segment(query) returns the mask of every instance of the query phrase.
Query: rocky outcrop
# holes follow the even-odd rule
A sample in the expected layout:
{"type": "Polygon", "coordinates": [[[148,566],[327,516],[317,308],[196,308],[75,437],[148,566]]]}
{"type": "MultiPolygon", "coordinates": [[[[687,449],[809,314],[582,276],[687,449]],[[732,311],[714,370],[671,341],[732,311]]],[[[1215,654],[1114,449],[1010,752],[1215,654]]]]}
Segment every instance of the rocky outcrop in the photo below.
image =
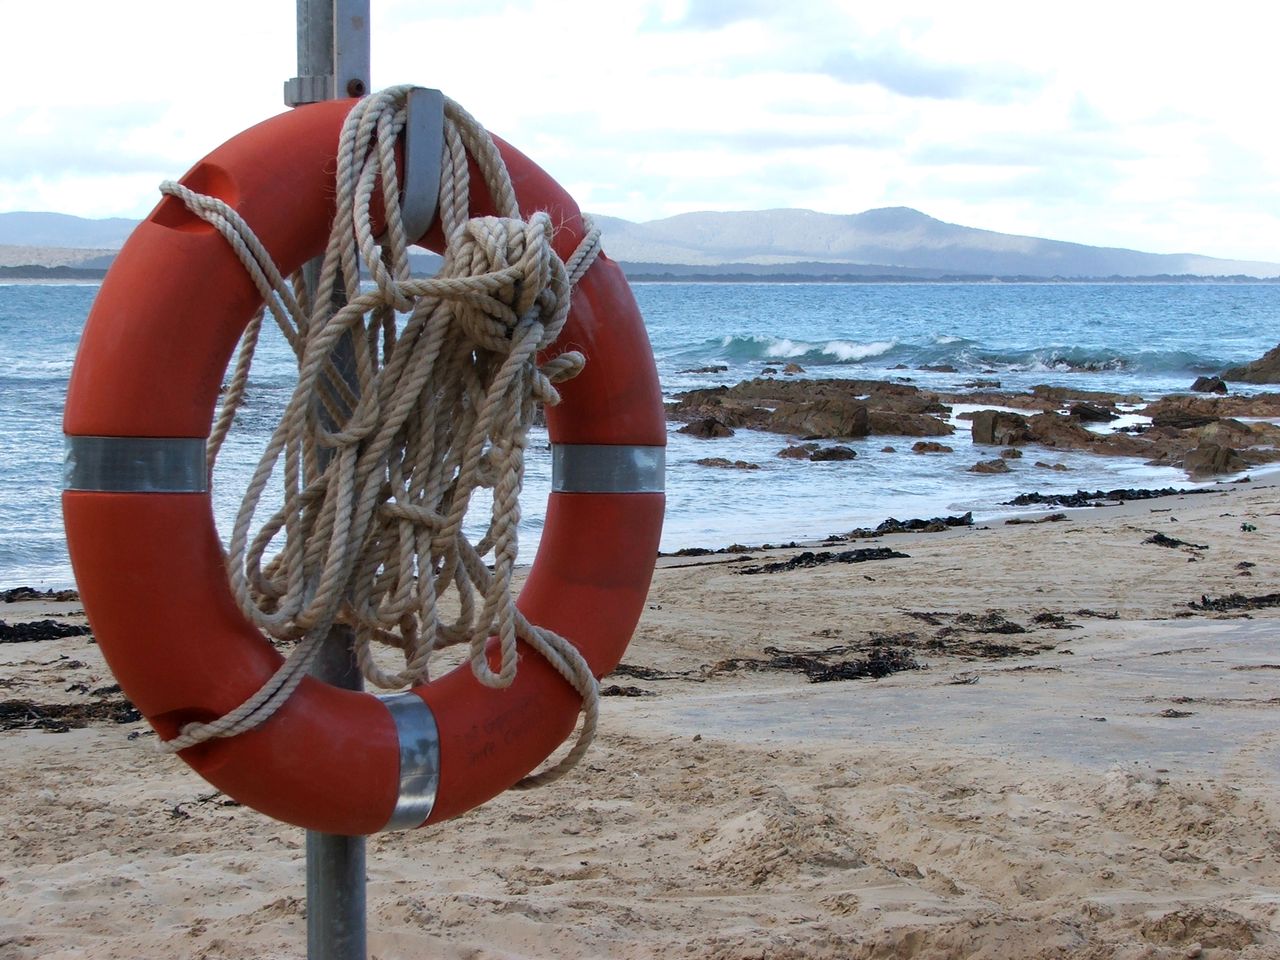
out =
{"type": "Polygon", "coordinates": [[[1112,408],[1118,404],[1137,404],[1143,401],[1142,396],[1102,391],[1090,391],[1067,387],[1052,386],[1042,384],[1031,387],[1032,395],[1060,406],[1075,402],[1083,402],[1112,408]]]}
{"type": "Polygon", "coordinates": [[[1230,418],[1223,418],[1212,422],[1196,429],[1191,433],[1202,443],[1211,443],[1223,446],[1229,446],[1241,449],[1261,444],[1272,445],[1280,445],[1280,427],[1268,422],[1246,423],[1230,418]]]}
{"type": "Polygon", "coordinates": [[[836,445],[830,447],[820,448],[811,453],[809,459],[814,462],[835,461],[847,461],[857,458],[857,453],[853,449],[842,445],[836,445]]]}
{"type": "Polygon", "coordinates": [[[815,443],[806,444],[790,445],[779,451],[776,456],[780,458],[787,459],[808,460],[812,452],[819,446],[815,443]]]}
{"type": "Polygon", "coordinates": [[[1169,427],[1178,430],[1183,430],[1201,427],[1214,422],[1219,418],[1215,415],[1210,413],[1197,413],[1185,407],[1170,405],[1151,414],[1151,427],[1156,428],[1169,427]]]}
{"type": "Polygon", "coordinates": [[[1093,404],[1080,401],[1072,404],[1069,410],[1069,416],[1083,422],[1104,423],[1118,419],[1119,415],[1112,410],[1093,404]]]}
{"type": "Polygon", "coordinates": [[[824,397],[813,401],[781,402],[769,415],[765,428],[775,432],[789,433],[807,437],[842,438],[867,436],[870,432],[868,406],[860,401],[839,397],[824,397]]]}
{"type": "Polygon", "coordinates": [[[1020,415],[1003,411],[989,410],[981,410],[973,414],[971,427],[973,444],[1007,446],[1028,441],[1030,437],[1028,420],[1020,415]]]}
{"type": "Polygon", "coordinates": [[[1280,393],[1264,393],[1251,396],[1236,395],[1210,396],[1171,395],[1146,405],[1143,413],[1160,423],[1175,424],[1179,417],[1201,420],[1200,425],[1222,417],[1280,418],[1280,393]]]}
{"type": "Polygon", "coordinates": [[[1224,370],[1220,376],[1226,381],[1252,383],[1280,383],[1280,345],[1278,345],[1256,360],[1244,365],[1224,370]]]}
{"type": "Polygon", "coordinates": [[[1006,460],[1002,459],[992,459],[994,460],[980,461],[971,466],[967,471],[971,472],[988,474],[1009,473],[1010,469],[1006,460]]]}
{"type": "Polygon", "coordinates": [[[732,386],[689,391],[679,395],[668,409],[671,418],[688,421],[711,418],[730,427],[744,427],[805,437],[838,439],[866,436],[871,433],[916,436],[939,436],[954,432],[950,424],[940,416],[949,411],[934,395],[925,393],[912,386],[867,380],[809,380],[789,381],[758,378],[732,386]]]}
{"type": "Polygon", "coordinates": [[[703,458],[695,461],[696,465],[725,469],[754,470],[760,469],[760,465],[755,463],[741,460],[737,460],[731,461],[725,458],[717,457],[711,458],[703,458]]]}
{"type": "Polygon", "coordinates": [[[1190,388],[1192,391],[1209,393],[1226,394],[1228,390],[1227,384],[1222,378],[1213,376],[1199,376],[1192,384],[1190,388]]]}
{"type": "Polygon", "coordinates": [[[1073,449],[1108,455],[1143,457],[1149,457],[1155,448],[1149,440],[1122,433],[1095,433],[1082,426],[1078,420],[1055,413],[1036,414],[1027,421],[1031,441],[1054,449],[1073,449]]]}
{"type": "Polygon", "coordinates": [[[792,459],[803,459],[816,462],[833,461],[845,461],[855,459],[858,455],[853,449],[842,445],[823,447],[816,443],[807,443],[786,447],[776,455],[781,458],[792,459]]]}
{"type": "Polygon", "coordinates": [[[1054,412],[1036,414],[1027,421],[1027,429],[1030,439],[1044,446],[1062,449],[1086,449],[1094,445],[1098,436],[1083,426],[1078,421],[1054,412]]]}
{"type": "Polygon", "coordinates": [[[925,436],[946,436],[954,433],[956,428],[952,424],[927,413],[911,413],[880,409],[868,411],[868,422],[870,433],[880,435],[925,436]]]}
{"type": "Polygon", "coordinates": [[[717,419],[710,417],[705,417],[692,421],[678,430],[678,432],[702,439],[709,439],[733,436],[735,431],[731,428],[717,419]]]}
{"type": "Polygon", "coordinates": [[[1186,453],[1182,461],[1182,465],[1192,479],[1200,479],[1208,477],[1240,472],[1248,468],[1248,465],[1235,449],[1212,443],[1202,443],[1186,453]]]}
{"type": "MultiPolygon", "coordinates": [[[[769,431],[807,440],[838,440],[877,434],[934,438],[953,433],[946,401],[961,403],[985,402],[1027,411],[1030,416],[1004,409],[985,409],[961,416],[972,420],[973,443],[1011,449],[1030,443],[1061,450],[1134,457],[1155,465],[1182,466],[1199,476],[1218,469],[1230,473],[1259,464],[1280,461],[1280,427],[1267,421],[1280,419],[1280,392],[1253,395],[1202,393],[1173,395],[1147,405],[1143,412],[1153,420],[1152,426],[1125,430],[1090,429],[1085,425],[1115,418],[1118,404],[1136,404],[1141,399],[1128,395],[1039,386],[1028,393],[941,394],[899,382],[864,380],[819,380],[755,378],[732,386],[688,391],[667,408],[670,419],[687,422],[683,430],[702,437],[729,436],[736,427],[769,431]],[[1199,447],[1231,450],[1236,458],[1203,452],[1192,454],[1199,447]]],[[[811,459],[840,458],[847,453],[814,454],[821,447],[811,442],[784,451],[779,455],[811,459]]],[[[1002,452],[1001,460],[1014,459],[1014,453],[1002,452]]]]}
{"type": "Polygon", "coordinates": [[[953,448],[935,441],[919,441],[912,445],[912,451],[918,454],[941,453],[949,453],[953,452],[953,448]]]}
{"type": "Polygon", "coordinates": [[[729,369],[727,365],[712,365],[677,371],[681,374],[708,374],[725,372],[729,369]]]}

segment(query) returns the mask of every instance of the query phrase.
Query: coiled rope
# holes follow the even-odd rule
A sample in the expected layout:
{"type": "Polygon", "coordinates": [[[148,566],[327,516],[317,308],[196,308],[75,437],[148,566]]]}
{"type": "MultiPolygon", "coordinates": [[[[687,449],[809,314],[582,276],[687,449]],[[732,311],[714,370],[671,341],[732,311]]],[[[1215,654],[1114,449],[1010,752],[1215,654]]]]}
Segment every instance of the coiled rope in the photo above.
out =
{"type": "Polygon", "coordinates": [[[568,317],[571,289],[599,253],[599,231],[591,228],[566,264],[552,250],[553,225],[545,212],[522,220],[504,161],[489,135],[465,110],[446,98],[439,214],[446,242],[443,267],[434,279],[411,279],[398,193],[395,143],[405,124],[407,85],[361,99],[346,118],[339,142],[336,179],[337,210],[312,303],[297,277],[290,288],[249,226],[224,202],[169,181],[159,188],[216,228],[232,247],[264,298],[264,308],[247,327],[208,444],[209,471],[242,403],[265,312],[270,312],[299,360],[298,383],[248,485],[231,534],[227,559],[232,591],[245,616],[271,637],[297,642],[282,666],[250,699],[216,721],[188,724],[161,748],[170,752],[255,728],[280,708],[306,675],[329,631],[339,623],[351,627],[358,664],[369,683],[389,690],[429,682],[433,655],[444,646],[467,643],[474,677],[489,687],[506,687],[516,678],[516,639],[524,640],[550,663],[583,697],[583,720],[576,743],[560,761],[516,786],[550,783],[577,763],[595,734],[599,688],[585,659],[567,639],[527,621],[511,596],[525,449],[536,405],[560,402],[554,384],[577,375],[585,361],[580,353],[567,351],[539,366],[535,356],[555,341],[568,317]],[[488,528],[474,545],[461,532],[471,495],[480,488],[493,489],[488,528]],[[474,159],[500,216],[470,219],[468,156],[474,159]],[[283,483],[283,504],[251,533],[267,485],[277,470],[283,483]],[[404,668],[389,672],[374,661],[374,642],[401,650],[404,668]],[[374,237],[372,208],[379,187],[387,233],[374,237]],[[351,371],[337,371],[333,353],[347,339],[351,371]],[[490,636],[498,637],[499,665],[493,669],[485,650],[490,636]],[[441,604],[453,590],[457,616],[447,620],[441,604]],[[375,289],[361,290],[362,266],[375,289]]]}

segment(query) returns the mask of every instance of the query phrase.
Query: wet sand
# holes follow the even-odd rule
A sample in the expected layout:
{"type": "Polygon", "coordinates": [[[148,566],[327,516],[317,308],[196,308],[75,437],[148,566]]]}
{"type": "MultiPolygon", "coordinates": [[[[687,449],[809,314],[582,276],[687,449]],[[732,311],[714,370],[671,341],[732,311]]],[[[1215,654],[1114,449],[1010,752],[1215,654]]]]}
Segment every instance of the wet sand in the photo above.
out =
{"type": "MultiPolygon", "coordinates": [[[[442,827],[369,840],[369,949],[374,957],[1053,958],[1276,958],[1280,949],[1280,606],[1272,605],[1280,576],[1280,497],[1276,488],[1244,483],[1210,493],[1068,512],[1062,522],[953,528],[938,534],[898,534],[828,548],[889,547],[906,556],[747,575],[737,570],[797,556],[799,549],[661,560],[645,616],[605,704],[602,735],[582,767],[558,786],[509,795],[442,827]],[[864,662],[918,664],[877,679],[810,681],[864,662]],[[1184,546],[1147,542],[1158,532],[1184,546]]],[[[0,741],[0,957],[297,957],[305,952],[304,834],[229,802],[175,760],[151,752],[146,724],[132,719],[87,636],[0,644],[0,696],[7,728],[0,741]]],[[[37,600],[0,604],[0,620],[81,622],[76,604],[37,600]]]]}

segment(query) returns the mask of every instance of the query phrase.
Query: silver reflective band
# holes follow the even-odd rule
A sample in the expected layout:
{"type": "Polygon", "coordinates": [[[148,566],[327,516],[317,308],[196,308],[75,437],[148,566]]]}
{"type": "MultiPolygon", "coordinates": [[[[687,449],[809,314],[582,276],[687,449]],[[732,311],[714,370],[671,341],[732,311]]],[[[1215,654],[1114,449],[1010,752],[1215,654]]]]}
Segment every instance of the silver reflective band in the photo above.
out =
{"type": "Polygon", "coordinates": [[[66,436],[63,489],[68,491],[202,493],[209,490],[204,438],[166,438],[66,436]]]}
{"type": "Polygon", "coordinates": [[[552,489],[556,492],[597,493],[660,493],[664,491],[665,469],[665,448],[661,446],[557,444],[552,447],[552,489]]]}
{"type": "Polygon", "coordinates": [[[420,697],[408,692],[378,696],[390,711],[397,730],[400,752],[399,794],[395,809],[383,830],[413,829],[422,825],[431,814],[436,799],[440,775],[439,757],[440,749],[438,729],[432,711],[420,697]]]}

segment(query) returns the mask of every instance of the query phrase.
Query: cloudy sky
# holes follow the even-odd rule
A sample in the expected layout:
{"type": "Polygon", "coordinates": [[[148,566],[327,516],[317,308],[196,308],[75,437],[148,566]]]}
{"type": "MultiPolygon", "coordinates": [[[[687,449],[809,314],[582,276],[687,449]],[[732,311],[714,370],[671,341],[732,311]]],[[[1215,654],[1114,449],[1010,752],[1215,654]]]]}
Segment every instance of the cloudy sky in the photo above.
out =
{"type": "MultiPolygon", "coordinates": [[[[964,225],[1098,245],[1280,261],[1279,4],[1236,0],[1206,3],[1077,0],[1074,4],[971,2],[870,3],[851,0],[372,0],[374,86],[410,81],[439,87],[549,170],[590,211],[643,221],[688,211],[802,207],[838,214],[900,204],[964,225]]],[[[238,130],[281,110],[281,83],[296,72],[294,0],[41,0],[1,0],[0,72],[7,90],[0,104],[0,211],[53,210],[88,216],[142,216],[156,202],[156,183],[179,173],[238,130]]]]}

